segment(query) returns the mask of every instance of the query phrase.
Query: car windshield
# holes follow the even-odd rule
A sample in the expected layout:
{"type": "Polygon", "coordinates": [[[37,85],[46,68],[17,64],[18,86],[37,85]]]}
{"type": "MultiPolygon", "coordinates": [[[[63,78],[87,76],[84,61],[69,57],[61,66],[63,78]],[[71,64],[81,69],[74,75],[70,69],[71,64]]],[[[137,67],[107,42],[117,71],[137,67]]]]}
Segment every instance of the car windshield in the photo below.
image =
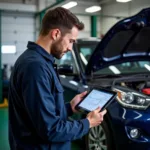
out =
{"type": "Polygon", "coordinates": [[[95,49],[99,42],[100,41],[85,41],[87,42],[83,41],[85,42],[78,42],[77,44],[77,48],[79,52],[82,63],[84,67],[85,70],[86,65],[87,65],[90,58],[95,49]]]}

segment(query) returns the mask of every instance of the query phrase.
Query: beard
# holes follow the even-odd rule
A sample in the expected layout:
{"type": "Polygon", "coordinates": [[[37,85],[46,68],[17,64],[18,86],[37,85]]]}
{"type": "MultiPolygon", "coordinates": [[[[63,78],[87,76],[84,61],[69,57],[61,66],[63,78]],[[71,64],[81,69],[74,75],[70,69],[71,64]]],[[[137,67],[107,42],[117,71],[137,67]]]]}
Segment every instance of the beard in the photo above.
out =
{"type": "Polygon", "coordinates": [[[62,58],[63,54],[63,50],[62,39],[59,39],[59,40],[52,44],[51,49],[51,53],[55,58],[60,59],[62,58]]]}

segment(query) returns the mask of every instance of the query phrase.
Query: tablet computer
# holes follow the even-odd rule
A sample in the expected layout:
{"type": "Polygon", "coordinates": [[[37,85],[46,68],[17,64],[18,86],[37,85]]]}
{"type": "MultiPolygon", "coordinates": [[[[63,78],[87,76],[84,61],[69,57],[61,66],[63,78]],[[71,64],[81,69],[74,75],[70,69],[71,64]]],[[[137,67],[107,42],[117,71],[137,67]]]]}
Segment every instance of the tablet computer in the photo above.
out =
{"type": "Polygon", "coordinates": [[[93,88],[95,89],[90,90],[88,94],[84,97],[82,101],[77,104],[76,109],[77,109],[82,112],[89,112],[94,110],[99,107],[101,108],[101,112],[102,111],[108,107],[108,106],[113,100],[116,96],[117,93],[113,91],[105,89],[93,88]]]}

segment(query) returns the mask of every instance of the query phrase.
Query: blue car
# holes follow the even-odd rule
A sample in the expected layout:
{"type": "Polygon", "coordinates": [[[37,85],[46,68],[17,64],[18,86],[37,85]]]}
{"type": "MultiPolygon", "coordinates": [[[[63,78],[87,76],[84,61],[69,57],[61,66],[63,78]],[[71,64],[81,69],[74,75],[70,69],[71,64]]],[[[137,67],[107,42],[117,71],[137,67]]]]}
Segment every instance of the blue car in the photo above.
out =
{"type": "MultiPolygon", "coordinates": [[[[99,126],[91,129],[84,139],[86,147],[83,149],[92,150],[150,150],[150,79],[150,8],[143,9],[143,10],[136,15],[125,19],[119,22],[112,27],[103,38],[102,40],[93,38],[85,39],[79,39],[75,45],[74,43],[74,51],[68,53],[60,60],[58,69],[60,74],[60,79],[65,91],[64,95],[66,101],[70,101],[76,94],[86,90],[89,90],[94,87],[103,87],[117,92],[117,98],[111,103],[107,109],[107,113],[102,124],[99,126]]],[[[72,117],[78,119],[86,116],[82,115],[72,117]]]]}

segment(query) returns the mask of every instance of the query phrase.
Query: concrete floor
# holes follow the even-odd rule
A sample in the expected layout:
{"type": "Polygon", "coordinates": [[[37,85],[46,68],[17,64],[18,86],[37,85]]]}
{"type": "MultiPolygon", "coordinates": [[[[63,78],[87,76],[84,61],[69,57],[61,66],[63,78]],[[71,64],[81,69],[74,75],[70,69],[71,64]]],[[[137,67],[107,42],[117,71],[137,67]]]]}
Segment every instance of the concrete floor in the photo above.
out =
{"type": "MultiPolygon", "coordinates": [[[[8,109],[6,108],[0,108],[0,150],[11,150],[9,149],[8,138],[8,109]]],[[[72,144],[72,150],[81,150],[82,148],[81,149],[79,145],[79,141],[74,141],[72,144]]]]}

